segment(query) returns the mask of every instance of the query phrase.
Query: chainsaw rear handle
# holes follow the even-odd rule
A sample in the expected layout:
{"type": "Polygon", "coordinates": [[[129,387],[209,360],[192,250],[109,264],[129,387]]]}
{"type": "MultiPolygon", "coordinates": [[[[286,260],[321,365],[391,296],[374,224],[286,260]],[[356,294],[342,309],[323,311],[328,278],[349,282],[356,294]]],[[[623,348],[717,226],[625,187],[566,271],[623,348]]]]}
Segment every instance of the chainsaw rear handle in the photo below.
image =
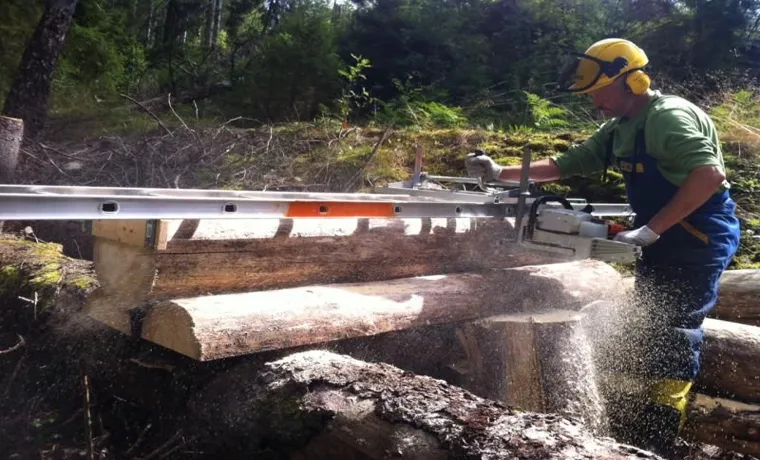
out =
{"type": "Polygon", "coordinates": [[[532,204],[530,210],[526,231],[528,240],[532,240],[537,218],[538,211],[538,207],[543,204],[550,202],[557,202],[563,205],[564,209],[572,210],[574,209],[570,203],[563,197],[555,195],[545,195],[535,199],[532,204]]]}

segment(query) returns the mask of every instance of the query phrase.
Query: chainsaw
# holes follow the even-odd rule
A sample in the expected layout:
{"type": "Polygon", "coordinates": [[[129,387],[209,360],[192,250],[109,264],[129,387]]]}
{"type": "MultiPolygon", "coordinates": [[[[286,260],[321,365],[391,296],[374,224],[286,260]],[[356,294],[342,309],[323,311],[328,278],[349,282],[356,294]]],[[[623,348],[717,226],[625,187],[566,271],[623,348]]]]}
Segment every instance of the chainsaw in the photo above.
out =
{"type": "MultiPolygon", "coordinates": [[[[393,183],[374,190],[386,193],[393,189],[400,193],[450,200],[457,202],[513,203],[517,244],[531,250],[550,252],[572,259],[594,259],[608,262],[629,263],[636,261],[641,255],[641,247],[614,240],[614,236],[626,227],[604,219],[606,217],[630,217],[635,214],[627,203],[588,203],[585,199],[567,198],[555,195],[542,195],[535,183],[529,179],[531,155],[527,148],[523,152],[520,182],[502,181],[487,183],[480,178],[469,178],[431,175],[421,171],[421,155],[418,149],[413,180],[393,183]],[[448,187],[443,184],[455,184],[448,187]]],[[[483,155],[482,151],[476,150],[475,155],[483,155]]]]}
{"type": "Polygon", "coordinates": [[[518,244],[524,247],[565,255],[572,259],[595,259],[610,262],[628,263],[633,262],[641,255],[641,247],[611,239],[624,227],[593,216],[590,212],[575,210],[566,199],[558,196],[546,195],[537,198],[532,202],[527,220],[518,231],[518,244]],[[541,206],[549,202],[561,203],[562,208],[550,208],[541,206]]]}

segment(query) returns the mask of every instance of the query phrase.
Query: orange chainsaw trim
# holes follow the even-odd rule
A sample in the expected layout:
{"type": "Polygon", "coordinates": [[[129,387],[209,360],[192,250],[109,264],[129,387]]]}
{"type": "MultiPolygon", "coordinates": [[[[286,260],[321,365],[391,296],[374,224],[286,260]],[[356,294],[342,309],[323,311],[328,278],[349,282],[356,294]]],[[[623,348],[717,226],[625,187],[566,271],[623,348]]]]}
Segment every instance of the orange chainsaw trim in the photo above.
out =
{"type": "Polygon", "coordinates": [[[393,203],[370,203],[348,202],[294,202],[289,205],[287,217],[297,218],[320,217],[391,217],[395,216],[393,203]]]}
{"type": "Polygon", "coordinates": [[[627,230],[627,227],[623,225],[615,223],[608,223],[609,227],[608,228],[608,235],[611,236],[617,235],[619,233],[627,230]]]}

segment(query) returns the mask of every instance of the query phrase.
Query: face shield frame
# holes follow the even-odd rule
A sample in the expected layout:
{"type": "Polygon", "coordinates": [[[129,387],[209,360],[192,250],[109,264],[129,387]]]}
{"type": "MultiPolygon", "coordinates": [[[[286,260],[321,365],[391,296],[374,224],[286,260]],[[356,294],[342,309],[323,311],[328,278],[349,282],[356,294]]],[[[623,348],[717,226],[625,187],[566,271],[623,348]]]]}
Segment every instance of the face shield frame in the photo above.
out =
{"type": "Polygon", "coordinates": [[[575,93],[583,92],[594,86],[603,75],[609,78],[611,78],[621,75],[621,71],[628,65],[628,60],[623,57],[618,57],[611,61],[606,61],[583,53],[571,52],[567,52],[565,62],[559,74],[555,88],[560,92],[575,93]],[[586,60],[596,65],[596,71],[591,70],[594,75],[590,80],[581,87],[570,88],[579,81],[585,81],[586,78],[577,78],[580,66],[586,60]]]}

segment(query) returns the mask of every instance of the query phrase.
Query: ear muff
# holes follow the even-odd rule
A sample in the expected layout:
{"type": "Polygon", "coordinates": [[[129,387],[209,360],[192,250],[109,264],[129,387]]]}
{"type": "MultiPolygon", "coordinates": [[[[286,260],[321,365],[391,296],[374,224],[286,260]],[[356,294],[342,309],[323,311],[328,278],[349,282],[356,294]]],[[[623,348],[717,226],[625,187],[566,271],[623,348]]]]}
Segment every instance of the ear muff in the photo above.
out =
{"type": "Polygon", "coordinates": [[[636,70],[629,73],[626,77],[626,84],[631,93],[635,95],[641,95],[645,93],[650,87],[651,83],[651,79],[644,71],[640,70],[636,70]]]}

